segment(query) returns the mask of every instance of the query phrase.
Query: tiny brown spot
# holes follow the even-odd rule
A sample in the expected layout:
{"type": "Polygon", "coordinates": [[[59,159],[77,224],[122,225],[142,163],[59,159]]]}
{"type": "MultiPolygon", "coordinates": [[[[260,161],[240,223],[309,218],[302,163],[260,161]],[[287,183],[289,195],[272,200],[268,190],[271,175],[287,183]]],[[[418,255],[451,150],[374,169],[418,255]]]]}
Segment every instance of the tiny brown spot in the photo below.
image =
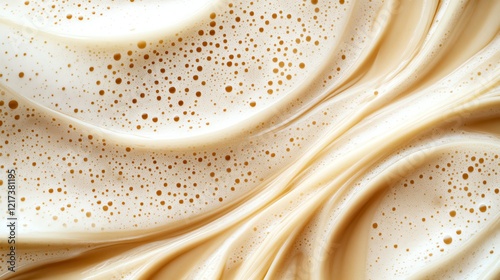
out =
{"type": "Polygon", "coordinates": [[[11,100],[8,105],[10,109],[16,109],[18,106],[18,102],[15,100],[11,100]]]}
{"type": "Polygon", "coordinates": [[[450,244],[452,243],[452,237],[448,236],[446,236],[443,240],[445,244],[449,245],[450,244]]]}
{"type": "Polygon", "coordinates": [[[138,48],[140,49],[144,49],[146,46],[146,41],[139,41],[137,44],[138,48]]]}

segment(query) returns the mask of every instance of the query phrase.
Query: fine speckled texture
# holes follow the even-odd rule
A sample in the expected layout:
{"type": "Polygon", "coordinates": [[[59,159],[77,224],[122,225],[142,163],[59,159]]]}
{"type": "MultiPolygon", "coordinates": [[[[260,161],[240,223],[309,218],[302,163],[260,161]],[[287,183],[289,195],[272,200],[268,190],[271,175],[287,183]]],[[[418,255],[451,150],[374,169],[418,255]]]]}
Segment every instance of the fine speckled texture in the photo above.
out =
{"type": "Polygon", "coordinates": [[[0,277],[7,279],[454,279],[498,279],[500,275],[500,91],[500,1],[373,1],[369,0],[237,1],[210,0],[50,1],[0,1],[0,222],[7,225],[10,218],[16,217],[15,243],[9,243],[10,228],[1,225],[0,277]],[[8,170],[15,170],[16,195],[7,192],[15,182],[8,177],[8,170]],[[14,213],[7,211],[11,200],[16,202],[14,213]]]}

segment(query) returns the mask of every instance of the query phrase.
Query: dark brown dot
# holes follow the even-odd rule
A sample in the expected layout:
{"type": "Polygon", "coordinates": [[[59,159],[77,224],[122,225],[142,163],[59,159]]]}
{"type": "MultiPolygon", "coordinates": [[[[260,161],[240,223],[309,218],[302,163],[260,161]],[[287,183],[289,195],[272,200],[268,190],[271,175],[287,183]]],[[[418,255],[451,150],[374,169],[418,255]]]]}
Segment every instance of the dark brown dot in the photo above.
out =
{"type": "Polygon", "coordinates": [[[113,59],[117,61],[121,59],[121,54],[117,53],[118,54],[114,54],[113,58],[115,58],[113,59]]]}
{"type": "Polygon", "coordinates": [[[169,90],[169,92],[173,94],[174,93],[176,92],[176,88],[174,87],[170,87],[169,90]]]}
{"type": "Polygon", "coordinates": [[[9,108],[12,109],[16,109],[18,106],[18,102],[15,100],[11,100],[8,105],[9,105],[9,108]]]}
{"type": "Polygon", "coordinates": [[[24,76],[24,72],[19,72],[18,76],[20,77],[18,78],[23,78],[24,76]]]}
{"type": "Polygon", "coordinates": [[[232,91],[233,87],[232,89],[232,86],[226,86],[225,90],[227,91],[225,92],[229,92],[228,93],[232,91]]]}

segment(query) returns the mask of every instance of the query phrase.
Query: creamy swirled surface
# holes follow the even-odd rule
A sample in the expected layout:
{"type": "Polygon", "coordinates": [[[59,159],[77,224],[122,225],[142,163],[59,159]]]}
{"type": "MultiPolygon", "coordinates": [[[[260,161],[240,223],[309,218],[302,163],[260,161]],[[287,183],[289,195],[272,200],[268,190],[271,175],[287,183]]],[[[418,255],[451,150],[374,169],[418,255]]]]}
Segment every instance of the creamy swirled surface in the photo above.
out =
{"type": "Polygon", "coordinates": [[[2,226],[0,277],[7,279],[496,279],[500,277],[500,77],[500,1],[373,1],[369,0],[237,1],[210,0],[180,1],[131,0],[127,1],[1,1],[0,6],[0,199],[2,221],[8,222],[7,170],[15,170],[17,187],[16,272],[8,271],[9,227],[2,226]]]}

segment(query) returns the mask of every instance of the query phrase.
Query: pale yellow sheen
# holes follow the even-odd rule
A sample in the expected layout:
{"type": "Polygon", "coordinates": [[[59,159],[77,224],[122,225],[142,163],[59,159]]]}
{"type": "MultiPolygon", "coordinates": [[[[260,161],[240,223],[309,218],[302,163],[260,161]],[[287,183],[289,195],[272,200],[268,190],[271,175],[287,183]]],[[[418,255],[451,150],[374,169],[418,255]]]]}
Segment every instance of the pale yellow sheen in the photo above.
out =
{"type": "MultiPolygon", "coordinates": [[[[0,239],[0,277],[7,279],[500,279],[500,28],[500,1],[372,1],[366,0],[304,1],[154,1],[4,1],[0,1],[0,172],[0,221],[7,222],[6,169],[17,170],[17,209],[16,272],[7,271],[7,238],[0,239]]],[[[0,226],[2,236],[9,235],[6,226],[0,226]]]]}

